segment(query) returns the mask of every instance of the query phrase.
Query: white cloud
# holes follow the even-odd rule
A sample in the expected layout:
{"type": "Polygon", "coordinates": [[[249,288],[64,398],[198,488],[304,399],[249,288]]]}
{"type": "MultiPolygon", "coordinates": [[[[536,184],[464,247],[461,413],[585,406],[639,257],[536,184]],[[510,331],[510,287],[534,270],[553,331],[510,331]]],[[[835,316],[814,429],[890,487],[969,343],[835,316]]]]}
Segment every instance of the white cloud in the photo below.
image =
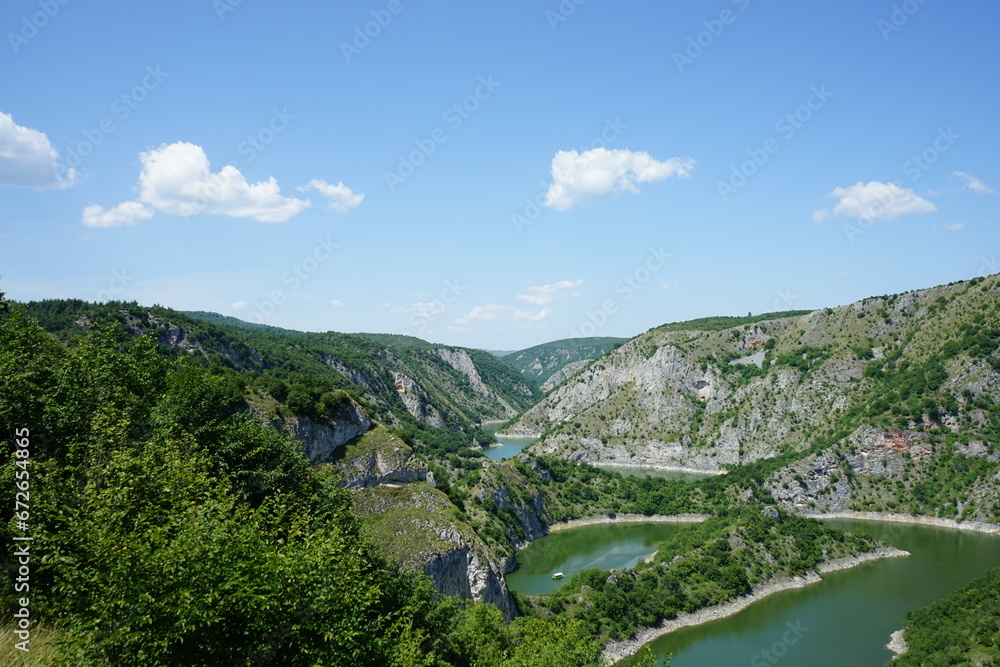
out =
{"type": "Polygon", "coordinates": [[[964,229],[964,224],[960,223],[948,223],[944,225],[947,230],[952,231],[958,231],[964,229]]]}
{"type": "Polygon", "coordinates": [[[153,212],[140,202],[128,201],[106,210],[101,206],[96,204],[85,207],[81,219],[84,225],[92,227],[113,227],[136,224],[153,216],[153,212]]]}
{"type": "Polygon", "coordinates": [[[696,162],[690,158],[673,158],[663,161],[658,161],[645,152],[636,152],[620,149],[595,148],[581,153],[575,151],[558,151],[550,164],[553,182],[547,193],[544,205],[557,210],[566,210],[577,205],[623,191],[638,193],[637,183],[653,182],[663,180],[672,176],[688,177],[696,162]]]}
{"type": "Polygon", "coordinates": [[[539,321],[548,317],[554,313],[553,308],[542,308],[539,312],[535,313],[519,310],[514,310],[514,318],[520,320],[539,321]]]}
{"type": "Polygon", "coordinates": [[[321,179],[313,179],[306,185],[295,188],[303,193],[314,189],[328,199],[328,208],[339,213],[346,213],[360,205],[365,197],[364,193],[355,193],[342,182],[332,185],[321,179]]]}
{"type": "Polygon", "coordinates": [[[844,271],[840,271],[839,274],[842,277],[848,277],[851,275],[849,271],[843,270],[844,271]]]}
{"type": "Polygon", "coordinates": [[[58,164],[59,154],[53,147],[45,133],[34,129],[17,125],[10,114],[0,112],[0,185],[41,189],[57,189],[70,187],[75,184],[77,174],[75,169],[66,169],[58,164]]]}
{"type": "Polygon", "coordinates": [[[231,310],[242,310],[247,308],[249,304],[245,301],[241,301],[233,302],[230,306],[231,310]]]}
{"type": "Polygon", "coordinates": [[[870,222],[890,221],[902,216],[934,212],[938,210],[935,205],[924,199],[911,189],[901,187],[894,184],[872,181],[866,184],[860,182],[846,188],[838,187],[827,196],[839,198],[839,202],[832,209],[823,209],[813,213],[813,221],[820,222],[834,216],[842,216],[856,218],[870,222]]]}
{"type": "MultiPolygon", "coordinates": [[[[137,215],[143,205],[170,215],[186,217],[202,213],[252,219],[260,222],[282,223],[309,207],[312,202],[283,196],[277,183],[272,177],[267,181],[250,184],[236,167],[228,165],[215,173],[211,172],[209,160],[202,147],[185,142],[178,142],[140,153],[139,197],[137,201],[120,204],[109,211],[119,211],[119,217],[127,217],[127,212],[137,215]]],[[[92,217],[97,216],[104,210],[91,206],[92,217]]]]}
{"type": "Polygon", "coordinates": [[[505,317],[513,309],[509,307],[492,304],[481,306],[475,306],[465,315],[456,319],[455,322],[459,324],[465,324],[473,320],[478,320],[491,321],[505,317]]]}
{"type": "Polygon", "coordinates": [[[958,177],[964,181],[960,187],[960,191],[966,191],[978,194],[994,194],[996,190],[982,182],[979,178],[967,173],[959,171],[953,171],[952,176],[958,177]]]}
{"type": "Polygon", "coordinates": [[[660,283],[661,288],[665,290],[670,290],[675,289],[682,284],[678,281],[676,282],[668,282],[660,283]]]}
{"type": "Polygon", "coordinates": [[[567,280],[563,280],[550,284],[538,286],[529,286],[526,294],[518,294],[517,298],[537,306],[544,306],[553,302],[557,297],[561,290],[565,290],[580,286],[584,281],[579,279],[574,281],[567,280]]]}
{"type": "Polygon", "coordinates": [[[333,299],[331,302],[331,306],[334,307],[341,307],[345,305],[341,300],[337,299],[333,299]]]}

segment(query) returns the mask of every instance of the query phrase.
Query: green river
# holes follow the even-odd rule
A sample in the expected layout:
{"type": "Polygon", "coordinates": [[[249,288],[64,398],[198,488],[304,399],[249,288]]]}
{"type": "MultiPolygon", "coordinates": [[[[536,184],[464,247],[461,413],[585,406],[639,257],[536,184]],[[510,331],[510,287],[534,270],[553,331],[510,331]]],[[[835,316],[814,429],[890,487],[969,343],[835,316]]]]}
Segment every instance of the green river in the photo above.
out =
{"type": "MultiPolygon", "coordinates": [[[[672,653],[671,667],[746,665],[753,667],[778,664],[813,667],[884,666],[893,656],[886,646],[893,631],[899,629],[907,611],[924,605],[967,583],[990,567],[1000,565],[1000,537],[915,525],[854,520],[828,520],[828,524],[847,530],[864,532],[911,553],[910,557],[868,562],[852,569],[825,574],[821,583],[772,595],[733,616],[671,633],[651,643],[657,654],[672,653]]],[[[642,523],[593,525],[555,532],[535,542],[518,555],[519,567],[507,577],[511,589],[531,595],[553,591],[561,582],[551,581],[551,574],[560,570],[568,576],[579,570],[595,567],[606,569],[631,567],[655,551],[657,543],[678,528],[680,524],[642,523]]]]}

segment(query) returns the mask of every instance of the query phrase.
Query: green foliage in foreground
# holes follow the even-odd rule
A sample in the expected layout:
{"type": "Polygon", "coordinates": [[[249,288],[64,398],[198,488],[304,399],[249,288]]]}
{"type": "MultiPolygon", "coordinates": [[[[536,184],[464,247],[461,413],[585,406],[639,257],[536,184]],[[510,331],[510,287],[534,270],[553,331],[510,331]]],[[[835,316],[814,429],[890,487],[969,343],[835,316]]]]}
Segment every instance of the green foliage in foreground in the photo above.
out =
{"type": "MultiPolygon", "coordinates": [[[[30,482],[31,590],[13,593],[17,563],[9,549],[0,554],[0,605],[9,619],[18,597],[29,596],[32,619],[46,629],[56,650],[55,665],[310,665],[447,667],[452,664],[488,667],[597,665],[600,647],[575,620],[521,619],[505,627],[496,608],[462,602],[436,594],[426,580],[412,578],[389,564],[362,536],[346,495],[328,468],[310,468],[289,438],[262,426],[239,409],[241,398],[230,374],[214,374],[191,363],[159,354],[154,338],[129,334],[118,326],[93,331],[62,347],[19,307],[0,318],[0,484],[11,490],[16,479],[30,482]],[[14,433],[30,430],[30,458],[16,457],[14,433]]],[[[10,502],[0,509],[4,541],[18,533],[10,502]]]]}
{"type": "Polygon", "coordinates": [[[1000,568],[994,568],[965,586],[923,608],[909,612],[904,623],[905,637],[909,651],[891,663],[894,667],[905,667],[949,665],[992,665],[1000,663],[1000,568]]]}
{"type": "Polygon", "coordinates": [[[844,533],[827,527],[819,521],[780,513],[780,523],[762,513],[763,506],[749,505],[732,509],[703,523],[683,527],[662,545],[653,559],[630,570],[609,572],[593,569],[577,573],[555,592],[547,596],[539,596],[532,601],[532,612],[541,616],[555,615],[581,621],[590,633],[605,639],[621,639],[629,637],[639,628],[655,626],[661,619],[671,619],[681,612],[692,612],[749,593],[752,588],[774,578],[800,575],[815,568],[822,561],[872,549],[877,545],[871,538],[844,533]]]}

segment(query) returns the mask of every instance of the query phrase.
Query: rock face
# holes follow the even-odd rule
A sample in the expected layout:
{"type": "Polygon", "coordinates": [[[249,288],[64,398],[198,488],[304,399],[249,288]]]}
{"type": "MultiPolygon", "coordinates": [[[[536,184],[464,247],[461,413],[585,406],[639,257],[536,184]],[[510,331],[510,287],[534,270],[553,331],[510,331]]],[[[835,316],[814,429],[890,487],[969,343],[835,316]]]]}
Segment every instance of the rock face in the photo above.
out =
{"type": "Polygon", "coordinates": [[[480,540],[470,540],[458,531],[446,529],[437,534],[441,539],[455,548],[440,554],[436,554],[424,565],[423,573],[430,577],[438,589],[450,595],[457,595],[463,598],[477,600],[496,605],[507,620],[511,620],[518,615],[511,595],[508,590],[503,573],[498,564],[487,556],[487,550],[480,540]]]}
{"type": "Polygon", "coordinates": [[[404,569],[427,574],[440,592],[496,605],[508,621],[517,616],[516,606],[506,584],[502,568],[489,554],[489,550],[472,528],[457,517],[454,506],[444,494],[421,481],[398,486],[384,485],[358,491],[354,500],[355,511],[364,517],[366,532],[387,557],[404,569]]]}
{"type": "Polygon", "coordinates": [[[490,551],[446,495],[433,487],[434,479],[424,463],[414,456],[412,450],[383,426],[378,427],[350,443],[335,464],[343,475],[343,486],[355,491],[354,509],[365,518],[366,531],[387,557],[406,569],[428,575],[442,593],[495,604],[509,621],[517,615],[516,607],[506,585],[503,567],[490,555],[490,551]]]}
{"type": "Polygon", "coordinates": [[[546,392],[550,391],[557,386],[574,375],[585,367],[590,363],[590,359],[586,359],[571,362],[567,364],[547,379],[540,387],[541,391],[546,392]]]}
{"type": "MultiPolygon", "coordinates": [[[[651,330],[590,363],[576,375],[561,384],[504,431],[511,434],[541,436],[531,450],[591,464],[679,468],[717,472],[729,466],[807,449],[819,436],[837,432],[841,415],[870,411],[884,376],[908,371],[936,355],[947,360],[945,375],[928,371],[921,376],[941,383],[905,405],[885,403],[880,428],[896,421],[908,442],[870,441],[860,432],[833,453],[811,459],[779,481],[774,491],[786,503],[810,502],[833,508],[849,501],[848,476],[830,482],[838,465],[869,477],[897,475],[904,450],[918,462],[932,452],[914,433],[948,429],[954,432],[976,423],[977,410],[971,404],[978,396],[994,404],[1000,397],[1000,353],[993,352],[989,361],[969,356],[988,348],[991,332],[955,345],[956,322],[966,322],[966,332],[996,325],[971,323],[975,313],[1000,313],[996,276],[983,283],[962,283],[891,297],[876,297],[844,307],[717,330],[681,330],[677,324],[651,330]],[[947,394],[961,405],[960,413],[929,405],[921,418],[912,417],[915,407],[933,400],[948,401],[947,394]],[[799,474],[804,483],[790,483],[799,474]]],[[[995,451],[995,446],[973,430],[966,448],[971,456],[995,451]]],[[[980,410],[983,430],[988,419],[980,410]]]]}
{"type": "Polygon", "coordinates": [[[516,416],[517,412],[510,404],[491,390],[483,381],[472,359],[464,349],[456,348],[443,348],[435,351],[439,356],[456,370],[464,374],[475,392],[480,394],[489,400],[499,403],[503,410],[503,415],[508,419],[516,416]]]}
{"type": "Polygon", "coordinates": [[[294,417],[286,422],[285,427],[301,445],[300,449],[312,463],[323,463],[331,461],[336,450],[355,438],[367,432],[372,426],[372,422],[362,407],[352,400],[348,399],[338,405],[330,419],[324,422],[317,423],[305,416],[294,417]]]}
{"type": "Polygon", "coordinates": [[[354,490],[370,488],[385,484],[407,484],[419,481],[427,481],[433,486],[434,479],[426,464],[414,456],[411,448],[382,428],[378,428],[361,441],[349,447],[342,457],[336,462],[336,466],[343,476],[342,486],[354,490]]]}
{"type": "Polygon", "coordinates": [[[417,419],[429,425],[442,428],[446,427],[445,421],[438,410],[430,403],[426,393],[416,382],[401,372],[396,372],[395,377],[395,388],[408,412],[417,419]]]}

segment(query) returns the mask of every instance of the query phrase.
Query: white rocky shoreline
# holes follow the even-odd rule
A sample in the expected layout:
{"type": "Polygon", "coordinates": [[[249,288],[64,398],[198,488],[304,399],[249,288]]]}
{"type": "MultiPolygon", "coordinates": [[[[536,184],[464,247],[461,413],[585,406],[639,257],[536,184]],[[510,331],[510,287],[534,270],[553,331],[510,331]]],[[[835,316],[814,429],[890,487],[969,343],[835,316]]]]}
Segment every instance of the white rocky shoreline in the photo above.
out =
{"type": "Polygon", "coordinates": [[[589,464],[602,469],[612,471],[617,468],[630,469],[638,468],[659,471],[685,473],[714,476],[726,474],[727,470],[722,470],[716,469],[710,470],[672,465],[652,465],[644,464],[640,466],[635,466],[626,464],[620,464],[616,462],[603,461],[596,463],[588,462],[589,464]]]}
{"type": "Polygon", "coordinates": [[[887,644],[887,648],[895,654],[893,660],[904,654],[908,651],[908,646],[906,642],[903,628],[892,633],[890,642],[887,644]]]}
{"type": "Polygon", "coordinates": [[[584,526],[617,523],[699,523],[708,519],[709,515],[701,514],[655,515],[630,514],[616,514],[612,515],[600,515],[587,517],[549,525],[548,533],[584,526]]]}
{"type": "Polygon", "coordinates": [[[736,614],[756,602],[772,594],[786,590],[803,587],[821,581],[820,574],[852,568],[864,562],[886,558],[910,556],[909,552],[890,547],[881,547],[872,551],[837,559],[820,564],[815,572],[809,572],[801,576],[774,579],[758,586],[749,594],[718,605],[702,609],[692,613],[681,613],[674,619],[662,621],[658,626],[641,629],[630,639],[607,643],[601,657],[607,665],[612,665],[635,653],[648,643],[666,634],[682,628],[706,623],[736,614]]]}
{"type": "Polygon", "coordinates": [[[1000,525],[979,521],[959,521],[936,517],[929,517],[881,512],[853,511],[801,514],[809,518],[822,519],[854,519],[922,525],[947,528],[973,532],[1000,535],[1000,525]]]}

